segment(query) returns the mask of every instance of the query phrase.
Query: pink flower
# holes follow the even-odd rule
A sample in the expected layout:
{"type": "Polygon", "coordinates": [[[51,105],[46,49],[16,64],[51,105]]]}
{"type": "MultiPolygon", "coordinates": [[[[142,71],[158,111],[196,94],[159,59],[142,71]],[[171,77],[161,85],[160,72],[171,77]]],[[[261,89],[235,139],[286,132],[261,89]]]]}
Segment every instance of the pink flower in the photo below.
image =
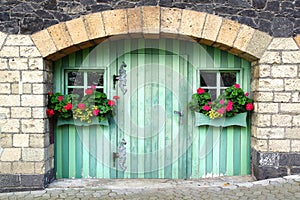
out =
{"type": "Polygon", "coordinates": [[[221,99],[219,103],[222,105],[223,105],[225,101],[222,99],[221,99]]]}
{"type": "Polygon", "coordinates": [[[228,112],[232,110],[233,109],[232,105],[229,105],[229,103],[226,107],[226,111],[228,111],[228,112]]]}
{"type": "Polygon", "coordinates": [[[205,93],[205,90],[202,88],[198,88],[197,91],[198,94],[201,94],[205,93]]]}
{"type": "Polygon", "coordinates": [[[67,110],[71,110],[72,109],[72,105],[73,104],[69,103],[65,106],[64,105],[64,109],[67,110]]]}
{"type": "Polygon", "coordinates": [[[53,109],[48,108],[46,111],[46,113],[49,118],[53,116],[55,113],[53,109]]]}
{"type": "Polygon", "coordinates": [[[212,102],[208,102],[209,105],[212,105],[212,102]]]}
{"type": "Polygon", "coordinates": [[[98,116],[98,115],[100,111],[99,109],[95,109],[97,110],[93,110],[93,114],[94,116],[98,116]]]}
{"type": "Polygon", "coordinates": [[[114,106],[115,105],[115,101],[111,100],[108,100],[108,105],[110,106],[114,106]]]}
{"type": "Polygon", "coordinates": [[[58,96],[58,101],[61,101],[65,98],[63,96],[58,96]]]}
{"type": "Polygon", "coordinates": [[[229,100],[228,101],[227,105],[232,106],[233,104],[233,102],[229,100]]]}
{"type": "Polygon", "coordinates": [[[83,103],[79,103],[78,106],[79,109],[84,110],[85,109],[85,105],[83,103]]]}
{"type": "Polygon", "coordinates": [[[248,97],[249,95],[248,91],[247,93],[246,91],[245,96],[248,97]]]}
{"type": "Polygon", "coordinates": [[[92,84],[91,89],[95,90],[93,89],[96,89],[96,87],[97,86],[93,85],[92,84]]]}
{"type": "Polygon", "coordinates": [[[203,110],[208,111],[212,108],[211,107],[207,105],[205,105],[201,108],[203,108],[203,110]]]}
{"type": "Polygon", "coordinates": [[[113,96],[113,99],[117,100],[121,98],[118,96],[113,96]]]}
{"type": "Polygon", "coordinates": [[[234,87],[237,89],[241,88],[240,87],[240,85],[238,84],[234,84],[234,87]]]}
{"type": "Polygon", "coordinates": [[[220,114],[224,114],[225,110],[225,108],[221,108],[216,111],[220,114]]]}
{"type": "Polygon", "coordinates": [[[88,89],[85,90],[85,92],[87,95],[91,95],[93,93],[93,89],[88,88],[88,89]]]}
{"type": "Polygon", "coordinates": [[[252,103],[248,103],[247,105],[246,103],[246,110],[248,111],[252,111],[254,109],[254,105],[252,103]]]}

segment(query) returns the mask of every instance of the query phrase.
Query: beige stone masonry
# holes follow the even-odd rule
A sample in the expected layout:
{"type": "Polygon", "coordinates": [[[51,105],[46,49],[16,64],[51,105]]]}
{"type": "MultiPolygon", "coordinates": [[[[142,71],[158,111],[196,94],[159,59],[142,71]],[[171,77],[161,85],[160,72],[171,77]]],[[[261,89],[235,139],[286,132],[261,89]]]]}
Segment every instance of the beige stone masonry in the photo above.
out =
{"type": "Polygon", "coordinates": [[[234,21],[228,20],[223,20],[220,30],[219,34],[216,41],[217,43],[221,44],[221,49],[223,48],[224,50],[229,48],[232,47],[234,42],[236,38],[241,25],[238,23],[234,21]]]}
{"type": "Polygon", "coordinates": [[[0,156],[0,161],[19,161],[21,158],[21,148],[4,148],[2,154],[0,156]]]}
{"type": "Polygon", "coordinates": [[[294,78],[298,76],[298,66],[296,65],[273,65],[271,69],[271,76],[275,78],[281,78],[279,77],[285,78],[283,77],[290,78],[294,78]]]}
{"type": "Polygon", "coordinates": [[[147,35],[158,35],[160,32],[160,7],[155,7],[151,6],[149,7],[142,7],[142,21],[143,31],[144,37],[147,37],[147,35]]]}
{"type": "Polygon", "coordinates": [[[252,38],[255,31],[256,30],[250,27],[245,25],[241,25],[240,29],[236,38],[234,42],[233,47],[229,52],[236,54],[238,53],[239,54],[244,51],[246,51],[246,48],[249,44],[252,38]]]}
{"type": "Polygon", "coordinates": [[[273,128],[261,128],[257,129],[257,134],[254,136],[257,137],[259,139],[283,139],[284,137],[284,128],[275,128],[271,127],[273,128]]]}
{"type": "Polygon", "coordinates": [[[105,30],[104,27],[101,13],[93,13],[95,14],[91,14],[84,16],[84,20],[86,28],[88,35],[88,36],[91,40],[101,38],[106,36],[105,30]]]}
{"type": "Polygon", "coordinates": [[[8,174],[12,173],[11,166],[11,162],[0,162],[0,174],[8,174]]]}
{"type": "Polygon", "coordinates": [[[84,23],[81,17],[70,21],[67,21],[66,24],[67,27],[72,40],[75,45],[88,41],[88,37],[84,23]]]}
{"type": "Polygon", "coordinates": [[[206,16],[206,13],[204,13],[188,10],[183,10],[182,13],[182,18],[179,33],[183,35],[190,36],[197,38],[200,38],[204,24],[206,16]],[[196,19],[198,20],[195,20],[196,19]]]}
{"type": "Polygon", "coordinates": [[[269,140],[269,151],[274,152],[290,152],[291,148],[290,147],[290,140],[269,140]]]}
{"type": "Polygon", "coordinates": [[[294,152],[300,152],[300,140],[291,140],[291,151],[294,152]]]}
{"type": "Polygon", "coordinates": [[[3,46],[0,52],[0,57],[3,58],[18,57],[20,56],[20,47],[18,46],[3,46]]]}
{"type": "Polygon", "coordinates": [[[13,147],[29,147],[29,135],[27,134],[14,134],[13,137],[13,147]]]}
{"type": "Polygon", "coordinates": [[[106,11],[102,12],[102,15],[105,29],[106,33],[107,36],[128,34],[127,17],[127,15],[126,10],[114,10],[112,11],[106,11]]]}
{"type": "Polygon", "coordinates": [[[294,38],[273,38],[271,43],[270,44],[267,49],[270,50],[297,50],[298,48],[298,47],[294,40],[292,39],[294,38]]]}
{"type": "Polygon", "coordinates": [[[29,161],[33,162],[38,161],[43,161],[45,158],[45,149],[43,148],[22,148],[22,160],[25,161],[29,161]]]}
{"type": "Polygon", "coordinates": [[[288,127],[292,126],[292,117],[291,115],[275,114],[271,116],[273,117],[272,118],[271,125],[274,127],[284,127],[288,126],[288,127]]]}
{"type": "Polygon", "coordinates": [[[285,137],[285,138],[294,139],[299,139],[300,128],[298,127],[294,127],[290,128],[286,128],[285,137]]]}
{"type": "Polygon", "coordinates": [[[161,8],[161,26],[160,30],[162,37],[173,37],[173,38],[177,37],[178,31],[179,33],[180,24],[182,16],[182,11],[181,9],[173,8],[161,8]]]}
{"type": "Polygon", "coordinates": [[[127,12],[128,30],[129,34],[133,37],[141,37],[141,33],[143,32],[142,23],[141,9],[139,8],[131,8],[133,9],[128,9],[127,12]]]}
{"type": "Polygon", "coordinates": [[[34,163],[32,162],[13,162],[12,165],[12,172],[16,174],[33,174],[34,172],[34,163]]]}
{"type": "Polygon", "coordinates": [[[287,92],[274,92],[274,102],[290,102],[292,98],[292,97],[291,93],[287,92]]]}
{"type": "Polygon", "coordinates": [[[49,33],[57,48],[57,50],[61,50],[71,46],[73,45],[73,43],[69,33],[67,29],[67,27],[65,23],[61,23],[54,25],[48,28],[49,33]]]}
{"type": "Polygon", "coordinates": [[[295,37],[294,38],[294,39],[299,48],[300,48],[300,34],[299,34],[295,37]]]}
{"type": "Polygon", "coordinates": [[[260,58],[261,57],[268,46],[272,39],[272,37],[266,33],[256,30],[255,31],[252,38],[251,39],[245,51],[258,58],[260,58]]]}
{"type": "Polygon", "coordinates": [[[47,29],[40,31],[32,35],[32,38],[35,44],[39,50],[39,51],[43,57],[49,56],[50,55],[58,51],[58,50],[55,45],[53,40],[47,29]]]}
{"type": "Polygon", "coordinates": [[[285,90],[288,91],[300,91],[300,79],[298,78],[295,78],[291,79],[286,79],[285,82],[285,90]]]}
{"type": "MultiPolygon", "coordinates": [[[[9,148],[13,147],[12,142],[12,134],[8,134],[2,133],[1,135],[1,139],[0,144],[2,148],[9,148]]],[[[2,131],[4,131],[3,128],[2,131]]]]}
{"type": "Polygon", "coordinates": [[[1,50],[4,43],[7,37],[7,34],[0,31],[0,50],[1,50]]]}
{"type": "Polygon", "coordinates": [[[284,113],[299,114],[300,110],[300,103],[281,103],[280,106],[280,110],[283,114],[284,113]]]}
{"type": "Polygon", "coordinates": [[[282,62],[285,63],[289,63],[293,64],[300,63],[300,50],[296,51],[286,51],[282,52],[282,62]]]}
{"type": "Polygon", "coordinates": [[[222,22],[222,18],[214,15],[208,14],[206,17],[205,23],[203,29],[201,37],[201,43],[208,44],[206,45],[211,45],[216,41],[219,31],[221,27],[222,22]]]}

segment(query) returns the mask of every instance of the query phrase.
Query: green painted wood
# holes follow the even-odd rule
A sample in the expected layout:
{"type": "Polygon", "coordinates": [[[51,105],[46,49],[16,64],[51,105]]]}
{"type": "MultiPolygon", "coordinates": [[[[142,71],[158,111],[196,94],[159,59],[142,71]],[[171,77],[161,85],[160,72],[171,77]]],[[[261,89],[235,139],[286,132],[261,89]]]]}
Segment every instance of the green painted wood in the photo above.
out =
{"type": "Polygon", "coordinates": [[[67,126],[63,126],[62,131],[62,161],[61,159],[62,165],[62,177],[65,178],[69,177],[69,127],[67,126]]]}
{"type": "Polygon", "coordinates": [[[118,41],[104,43],[96,47],[78,51],[56,62],[54,71],[55,81],[55,91],[65,91],[64,69],[105,69],[105,91],[111,99],[115,94],[121,97],[117,104],[117,114],[111,122],[110,127],[68,127],[68,138],[61,127],[55,129],[55,167],[57,178],[65,177],[130,178],[197,178],[224,175],[242,175],[250,173],[250,119],[248,119],[248,128],[236,128],[230,127],[220,130],[207,127],[193,127],[194,116],[187,107],[190,97],[199,86],[199,69],[228,69],[239,70],[238,81],[244,90],[250,91],[250,64],[236,56],[212,47],[168,39],[154,40],[139,39],[118,41]],[[117,90],[113,89],[112,75],[117,74],[122,61],[126,62],[128,75],[127,94],[123,95],[117,85],[117,90]],[[127,142],[127,171],[123,172],[119,166],[113,167],[112,153],[117,152],[121,138],[125,138],[127,142]],[[174,114],[174,110],[184,110],[184,124],[179,126],[179,116],[174,114]],[[163,128],[157,131],[158,127],[163,120],[163,128]],[[65,157],[69,159],[68,166],[64,164],[65,157]],[[67,154],[63,153],[66,147],[65,143],[68,143],[67,154]],[[163,114],[161,114],[157,108],[163,109],[163,114]]]}

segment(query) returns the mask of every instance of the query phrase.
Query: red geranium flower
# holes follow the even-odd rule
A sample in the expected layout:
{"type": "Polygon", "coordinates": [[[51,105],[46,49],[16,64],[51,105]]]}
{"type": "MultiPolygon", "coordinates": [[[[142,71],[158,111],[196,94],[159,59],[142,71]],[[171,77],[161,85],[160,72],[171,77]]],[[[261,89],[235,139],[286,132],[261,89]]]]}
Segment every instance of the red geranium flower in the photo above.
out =
{"type": "Polygon", "coordinates": [[[93,93],[93,89],[88,88],[88,89],[85,90],[85,92],[87,95],[91,95],[93,93]]]}
{"type": "Polygon", "coordinates": [[[52,117],[55,113],[53,109],[48,108],[46,111],[46,113],[48,117],[52,117]]]}
{"type": "Polygon", "coordinates": [[[50,96],[53,95],[53,92],[48,92],[49,97],[50,96]]]}
{"type": "Polygon", "coordinates": [[[205,105],[201,108],[203,108],[203,110],[208,111],[212,108],[211,107],[207,105],[205,105]]]}
{"type": "Polygon", "coordinates": [[[198,94],[202,94],[206,91],[202,88],[198,88],[197,91],[198,94]]]}
{"type": "Polygon", "coordinates": [[[245,96],[248,97],[249,95],[248,91],[247,93],[246,91],[245,96]]]}
{"type": "Polygon", "coordinates": [[[72,109],[72,105],[73,104],[69,103],[65,106],[64,105],[64,109],[67,110],[71,110],[72,109]]]}
{"type": "Polygon", "coordinates": [[[240,85],[238,84],[234,84],[234,87],[237,89],[241,88],[240,87],[240,85]]]}
{"type": "Polygon", "coordinates": [[[110,106],[114,106],[115,105],[115,101],[111,100],[108,100],[108,105],[110,106]]]}
{"type": "Polygon", "coordinates": [[[58,101],[61,101],[65,98],[63,96],[58,96],[58,101]]]}
{"type": "Polygon", "coordinates": [[[117,100],[121,98],[118,96],[113,96],[113,99],[117,100]]]}
{"type": "Polygon", "coordinates": [[[254,105],[252,103],[248,103],[247,105],[246,103],[246,110],[249,111],[253,110],[254,109],[254,105]]]}
{"type": "Polygon", "coordinates": [[[93,114],[94,116],[98,116],[98,115],[100,111],[99,109],[95,109],[97,110],[93,110],[93,114]]]}
{"type": "Polygon", "coordinates": [[[79,107],[82,111],[83,110],[85,109],[85,105],[83,103],[79,103],[78,105],[78,109],[79,107]]]}
{"type": "Polygon", "coordinates": [[[222,105],[223,105],[225,101],[222,99],[221,99],[219,103],[222,105]]]}

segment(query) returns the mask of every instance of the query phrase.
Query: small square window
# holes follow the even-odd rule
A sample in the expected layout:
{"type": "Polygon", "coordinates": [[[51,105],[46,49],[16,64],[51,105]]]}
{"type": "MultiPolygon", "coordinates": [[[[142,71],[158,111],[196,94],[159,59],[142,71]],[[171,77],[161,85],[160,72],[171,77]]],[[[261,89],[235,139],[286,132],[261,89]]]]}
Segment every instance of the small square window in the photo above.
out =
{"type": "Polygon", "coordinates": [[[201,72],[200,77],[201,88],[202,87],[216,87],[217,81],[216,82],[217,78],[217,73],[215,72],[201,72]]]}

